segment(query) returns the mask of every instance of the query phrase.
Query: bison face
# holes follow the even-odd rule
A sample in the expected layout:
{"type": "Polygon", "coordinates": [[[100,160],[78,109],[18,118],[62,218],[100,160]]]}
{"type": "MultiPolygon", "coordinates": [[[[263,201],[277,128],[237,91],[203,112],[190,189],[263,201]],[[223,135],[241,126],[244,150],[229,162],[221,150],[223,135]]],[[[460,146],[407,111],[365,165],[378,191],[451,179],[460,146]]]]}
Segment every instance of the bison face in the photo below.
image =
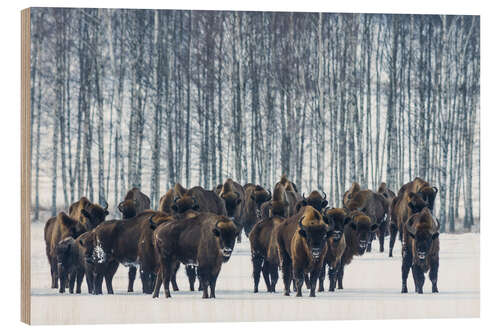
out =
{"type": "Polygon", "coordinates": [[[306,198],[303,193],[302,196],[302,200],[298,203],[297,208],[297,212],[301,207],[309,205],[313,207],[317,210],[321,212],[328,204],[328,200],[326,200],[326,194],[327,193],[323,192],[323,197],[318,191],[314,191],[306,198]]]}
{"type": "Polygon", "coordinates": [[[333,216],[326,215],[324,218],[327,222],[329,226],[329,229],[327,234],[327,238],[332,240],[335,242],[339,241],[342,237],[344,230],[345,226],[351,222],[351,218],[345,215],[333,216]]]}
{"type": "Polygon", "coordinates": [[[69,237],[60,241],[58,244],[56,248],[56,256],[58,265],[62,265],[67,266],[71,258],[71,251],[72,247],[71,245],[73,238],[69,237]]]}
{"type": "Polygon", "coordinates": [[[238,233],[238,231],[233,221],[218,221],[213,229],[213,233],[216,238],[218,242],[219,247],[223,260],[223,262],[227,262],[229,260],[233,250],[238,233]]]}
{"type": "Polygon", "coordinates": [[[302,225],[302,218],[299,223],[299,235],[305,239],[311,256],[314,261],[318,261],[320,258],[326,244],[327,238],[327,232],[326,227],[323,223],[317,226],[308,226],[306,227],[302,225]]]}
{"type": "Polygon", "coordinates": [[[172,205],[172,209],[177,213],[183,213],[188,210],[190,209],[195,210],[199,210],[199,206],[194,196],[185,195],[181,198],[177,197],[174,200],[174,204],[172,205]]]}
{"type": "Polygon", "coordinates": [[[414,234],[410,232],[409,234],[414,240],[414,245],[413,249],[414,253],[413,253],[416,258],[421,261],[425,261],[429,253],[433,240],[437,239],[439,235],[438,231],[433,234],[427,230],[420,230],[414,234]]]}
{"type": "Polygon", "coordinates": [[[94,232],[88,232],[79,237],[78,240],[78,244],[82,250],[84,259],[87,264],[93,264],[97,263],[97,256],[95,255],[97,242],[96,241],[96,236],[94,232]]]}
{"type": "Polygon", "coordinates": [[[360,255],[364,253],[368,244],[372,238],[372,233],[378,228],[377,224],[371,224],[369,216],[363,216],[367,218],[357,222],[352,222],[348,225],[355,231],[357,237],[358,243],[358,252],[360,255]]]}
{"type": "Polygon", "coordinates": [[[260,209],[260,206],[265,202],[271,200],[272,197],[271,192],[258,185],[257,185],[250,196],[252,200],[256,203],[258,208],[260,209]]]}
{"type": "Polygon", "coordinates": [[[421,212],[425,207],[430,208],[429,205],[428,201],[424,198],[424,196],[421,192],[415,193],[411,192],[410,191],[409,196],[410,201],[408,203],[408,207],[411,211],[412,215],[421,212]]]}
{"type": "Polygon", "coordinates": [[[128,219],[133,217],[136,216],[136,204],[135,200],[126,200],[122,202],[121,202],[118,207],[119,211],[122,213],[123,219],[128,219]]]}
{"type": "Polygon", "coordinates": [[[420,194],[422,199],[426,202],[427,207],[432,211],[433,211],[434,203],[438,190],[436,187],[430,187],[428,186],[421,189],[418,194],[420,194]]]}
{"type": "Polygon", "coordinates": [[[87,231],[92,230],[105,220],[106,216],[109,214],[107,202],[104,208],[98,205],[93,205],[90,207],[81,210],[81,213],[85,220],[81,222],[87,226],[87,231]]]}
{"type": "Polygon", "coordinates": [[[226,208],[228,216],[232,216],[231,217],[235,216],[235,213],[241,202],[240,194],[237,192],[232,192],[230,193],[224,194],[221,196],[225,203],[226,208]]]}

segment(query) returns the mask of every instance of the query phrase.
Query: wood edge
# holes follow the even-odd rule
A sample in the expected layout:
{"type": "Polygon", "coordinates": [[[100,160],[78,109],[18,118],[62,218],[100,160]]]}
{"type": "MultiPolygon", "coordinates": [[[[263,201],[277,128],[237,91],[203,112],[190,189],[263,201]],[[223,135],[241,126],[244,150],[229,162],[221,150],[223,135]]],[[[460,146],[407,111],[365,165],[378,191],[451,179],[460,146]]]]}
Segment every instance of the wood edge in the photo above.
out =
{"type": "Polygon", "coordinates": [[[30,124],[30,50],[31,46],[30,35],[30,7],[21,11],[21,321],[27,324],[31,324],[31,264],[30,259],[31,248],[30,244],[31,238],[30,226],[31,188],[31,179],[30,175],[31,165],[30,147],[29,147],[31,131],[30,124]]]}

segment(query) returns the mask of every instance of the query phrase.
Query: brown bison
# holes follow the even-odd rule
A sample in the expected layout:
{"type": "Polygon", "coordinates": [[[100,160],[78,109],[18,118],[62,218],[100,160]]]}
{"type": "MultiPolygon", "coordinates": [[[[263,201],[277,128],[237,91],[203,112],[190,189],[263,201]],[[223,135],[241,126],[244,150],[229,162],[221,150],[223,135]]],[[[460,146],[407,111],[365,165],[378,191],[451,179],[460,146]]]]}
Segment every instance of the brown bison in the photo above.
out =
{"type": "Polygon", "coordinates": [[[230,218],[210,213],[202,213],[194,217],[162,224],[154,231],[153,242],[157,258],[159,258],[159,268],[154,290],[153,298],[158,297],[161,285],[163,283],[166,297],[171,297],[169,286],[179,262],[188,265],[197,265],[199,278],[203,288],[203,298],[209,298],[208,290],[210,286],[210,298],[215,298],[215,284],[222,264],[230,259],[238,232],[238,227],[230,218]]]}
{"type": "Polygon", "coordinates": [[[337,274],[337,283],[338,289],[343,289],[343,283],[344,267],[350,263],[354,256],[361,256],[364,254],[372,234],[377,228],[377,224],[373,223],[370,217],[359,211],[356,211],[349,214],[350,221],[344,230],[344,234],[346,242],[346,247],[343,254],[337,274]]]}
{"type": "MultiPolygon", "coordinates": [[[[387,217],[389,213],[389,203],[384,196],[370,190],[361,190],[352,195],[350,200],[347,203],[346,208],[350,211],[361,211],[371,218],[373,223],[377,225],[376,234],[379,240],[380,252],[384,252],[384,242],[387,229],[387,217]]],[[[366,249],[367,252],[371,252],[371,244],[376,232],[372,233],[366,249]]]]}
{"type": "Polygon", "coordinates": [[[148,196],[141,192],[138,188],[135,187],[128,191],[124,199],[118,206],[119,211],[122,213],[122,218],[127,219],[135,216],[141,213],[146,210],[150,210],[150,200],[148,196]]]}
{"type": "Polygon", "coordinates": [[[256,223],[262,219],[262,212],[261,208],[263,203],[272,199],[271,193],[259,185],[250,184],[246,184],[244,188],[245,188],[245,193],[243,210],[241,219],[241,223],[245,232],[246,236],[248,237],[253,227],[256,223]]]}
{"type": "Polygon", "coordinates": [[[81,286],[85,272],[85,263],[83,253],[74,238],[68,236],[59,242],[56,247],[56,252],[58,276],[60,280],[59,287],[59,292],[64,293],[68,280],[69,282],[69,291],[72,295],[74,291],[75,283],[76,281],[76,293],[81,294],[81,286]]]}
{"type": "MultiPolygon", "coordinates": [[[[245,192],[242,186],[231,179],[227,179],[220,189],[219,193],[216,193],[224,200],[228,218],[229,217],[234,218],[235,222],[240,226],[242,225],[241,220],[242,219],[245,195],[245,192]]],[[[238,242],[241,242],[241,229],[238,238],[238,242]]]]}
{"type": "Polygon", "coordinates": [[[171,207],[177,212],[188,209],[197,210],[201,212],[209,212],[220,215],[227,215],[227,213],[224,201],[217,194],[212,191],[206,190],[199,186],[194,187],[188,190],[177,183],[174,187],[174,192],[176,196],[174,199],[174,203],[171,207]],[[188,203],[192,203],[190,207],[188,203]],[[181,208],[181,202],[183,206],[181,208]]]}
{"type": "Polygon", "coordinates": [[[328,230],[328,226],[324,221],[321,213],[311,206],[305,206],[295,215],[287,219],[277,227],[277,240],[285,290],[284,295],[290,296],[290,284],[292,280],[292,273],[297,291],[296,296],[302,297],[302,286],[305,280],[307,274],[310,274],[310,292],[309,296],[314,297],[317,279],[322,268],[324,259],[327,251],[327,238],[332,234],[328,230]]]}
{"type": "Polygon", "coordinates": [[[283,186],[275,186],[271,200],[264,203],[261,207],[262,214],[262,218],[265,219],[275,216],[288,217],[288,208],[289,204],[286,200],[285,190],[283,186]]]}
{"type": "Polygon", "coordinates": [[[92,203],[85,197],[81,197],[80,199],[72,204],[69,209],[69,215],[74,219],[87,226],[87,230],[91,230],[104,221],[106,217],[109,213],[107,209],[109,208],[107,202],[103,208],[100,205],[92,203]]]}
{"type": "Polygon", "coordinates": [[[343,198],[343,207],[346,208],[347,206],[348,201],[353,197],[353,195],[361,190],[359,183],[355,182],[353,182],[350,189],[344,193],[343,198]]]}
{"type": "Polygon", "coordinates": [[[303,207],[308,205],[313,207],[317,210],[321,212],[322,212],[324,208],[328,205],[328,200],[326,200],[326,193],[324,193],[324,191],[322,196],[318,191],[312,191],[307,198],[302,193],[302,200],[298,201],[295,207],[295,211],[297,212],[303,207]]]}
{"type": "Polygon", "coordinates": [[[436,187],[431,187],[429,183],[417,177],[412,181],[402,186],[397,195],[392,201],[390,207],[390,246],[389,255],[391,258],[397,233],[399,232],[399,239],[402,240],[403,232],[403,226],[411,214],[421,211],[424,207],[428,207],[432,213],[434,205],[434,203],[438,190],[436,187]]]}
{"type": "Polygon", "coordinates": [[[251,258],[253,266],[254,292],[257,294],[261,271],[265,282],[268,292],[275,292],[275,288],[278,278],[279,257],[276,239],[277,228],[284,219],[281,215],[273,215],[274,216],[262,220],[255,225],[249,235],[251,250],[251,258]]]}
{"type": "Polygon", "coordinates": [[[291,181],[287,179],[286,175],[282,175],[280,180],[275,186],[275,190],[277,187],[281,187],[284,194],[284,200],[286,203],[285,217],[290,217],[296,214],[298,210],[295,210],[297,204],[300,200],[300,195],[295,184],[291,181]]]}
{"type": "Polygon", "coordinates": [[[385,197],[389,202],[396,196],[394,192],[388,188],[386,183],[384,182],[382,182],[379,186],[377,192],[378,193],[385,197]]]}
{"type": "Polygon", "coordinates": [[[429,272],[429,278],[432,283],[432,292],[437,294],[438,290],[437,285],[439,262],[439,223],[433,216],[429,208],[425,207],[419,212],[410,216],[405,225],[408,234],[407,245],[407,250],[403,249],[402,268],[402,293],[408,293],[407,280],[409,271],[411,266],[415,287],[417,293],[423,293],[423,287],[425,280],[424,273],[429,272]]]}
{"type": "Polygon", "coordinates": [[[174,190],[175,189],[170,189],[167,193],[160,198],[159,207],[158,205],[158,210],[168,214],[172,214],[176,212],[173,209],[174,201],[176,198],[176,194],[174,190]]]}
{"type": "Polygon", "coordinates": [[[327,253],[324,262],[319,278],[319,286],[318,291],[324,291],[324,281],[327,264],[329,267],[328,273],[330,284],[328,290],[334,292],[337,280],[337,274],[341,264],[341,260],[346,247],[346,242],[344,234],[344,227],[351,221],[346,210],[341,208],[326,209],[324,216],[324,220],[329,226],[329,230],[331,234],[327,241],[328,247],[327,253]]]}
{"type": "Polygon", "coordinates": [[[50,265],[51,275],[51,288],[58,288],[58,279],[57,254],[57,246],[60,241],[68,237],[75,238],[87,231],[87,225],[82,224],[77,220],[68,216],[65,212],[60,212],[57,216],[49,219],[46,223],[44,229],[44,237],[46,245],[46,254],[50,265]]]}
{"type": "MultiPolygon", "coordinates": [[[[158,215],[165,217],[153,222],[158,223],[167,221],[171,218],[163,213],[147,210],[132,218],[125,220],[112,220],[104,222],[92,231],[85,244],[81,244],[87,249],[87,255],[95,265],[100,264],[120,263],[127,267],[139,267],[141,271],[141,277],[144,293],[151,293],[152,280],[155,272],[153,267],[145,262],[152,253],[147,251],[147,241],[151,242],[151,217],[158,215]]],[[[129,278],[128,291],[132,292],[136,273],[136,269],[129,271],[129,278]]]]}

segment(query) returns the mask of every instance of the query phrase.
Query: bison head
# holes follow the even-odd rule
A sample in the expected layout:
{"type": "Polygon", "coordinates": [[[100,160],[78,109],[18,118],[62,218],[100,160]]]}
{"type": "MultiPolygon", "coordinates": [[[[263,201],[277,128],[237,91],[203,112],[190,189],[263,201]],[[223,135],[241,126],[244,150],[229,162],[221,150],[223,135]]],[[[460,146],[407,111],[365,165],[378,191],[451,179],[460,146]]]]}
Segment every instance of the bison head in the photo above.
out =
{"type": "Polygon", "coordinates": [[[187,194],[186,194],[181,197],[176,197],[172,206],[172,210],[176,212],[177,213],[183,213],[188,210],[190,209],[195,210],[199,210],[199,206],[197,201],[195,197],[187,194]]]}
{"type": "Polygon", "coordinates": [[[137,201],[135,200],[123,200],[118,206],[118,210],[122,213],[123,219],[128,219],[133,217],[136,216],[136,209],[137,201]]]}
{"type": "Polygon", "coordinates": [[[61,222],[63,227],[65,228],[65,232],[62,233],[66,235],[67,236],[69,236],[73,238],[76,238],[86,231],[87,231],[87,226],[72,218],[65,213],[61,211],[58,215],[58,220],[59,218],[61,222]]]}
{"type": "Polygon", "coordinates": [[[337,242],[341,239],[346,225],[351,222],[350,218],[347,214],[346,210],[339,208],[332,209],[327,209],[324,218],[325,222],[329,225],[328,235],[327,236],[330,241],[330,238],[333,242],[337,242]]]}
{"type": "Polygon", "coordinates": [[[288,202],[280,200],[273,200],[271,203],[271,215],[274,216],[278,216],[285,217],[285,212],[289,204],[288,203],[288,202]]]}
{"type": "Polygon", "coordinates": [[[107,201],[104,207],[97,204],[93,204],[86,208],[81,210],[81,214],[84,220],[85,221],[80,221],[87,226],[87,230],[93,229],[103,222],[108,214],[109,214],[107,201]]]}
{"type": "Polygon", "coordinates": [[[77,238],[78,246],[81,248],[85,262],[88,264],[92,264],[96,263],[97,256],[94,255],[96,244],[96,237],[95,232],[91,231],[83,234],[79,237],[77,238]]]}
{"type": "Polygon", "coordinates": [[[225,202],[225,204],[228,216],[235,216],[236,210],[239,206],[241,203],[240,193],[231,191],[232,192],[227,192],[221,193],[221,197],[225,202]]]}
{"type": "Polygon", "coordinates": [[[439,236],[439,223],[434,221],[432,214],[428,208],[424,208],[422,211],[416,214],[409,219],[406,226],[410,237],[412,240],[412,251],[415,258],[421,261],[425,261],[429,254],[434,240],[436,240],[439,236]]]}
{"type": "Polygon", "coordinates": [[[324,191],[322,196],[318,191],[314,191],[310,193],[310,195],[306,198],[303,193],[302,196],[302,200],[298,202],[296,209],[296,211],[300,210],[301,207],[309,205],[310,206],[314,207],[316,210],[321,211],[328,205],[328,200],[326,200],[326,194],[324,191]]]}
{"type": "Polygon", "coordinates": [[[326,244],[327,236],[327,224],[323,220],[322,216],[318,211],[314,209],[311,215],[307,212],[300,218],[298,226],[298,232],[300,236],[304,238],[306,242],[312,258],[315,261],[319,260],[324,249],[326,244]]]}
{"type": "Polygon", "coordinates": [[[271,200],[272,197],[271,192],[265,189],[259,185],[256,185],[250,197],[257,205],[257,207],[260,207],[262,203],[271,200]]]}
{"type": "Polygon", "coordinates": [[[427,207],[433,212],[434,202],[438,191],[437,187],[434,187],[426,186],[422,188],[421,188],[418,193],[420,194],[423,200],[427,203],[427,207]]]}
{"type": "Polygon", "coordinates": [[[213,233],[217,240],[219,246],[219,250],[224,262],[226,262],[230,259],[235,243],[237,237],[239,232],[238,228],[232,219],[223,218],[217,221],[213,229],[213,233]]]}
{"type": "Polygon", "coordinates": [[[359,212],[355,212],[355,213],[351,215],[351,222],[348,224],[350,228],[354,230],[358,243],[358,252],[360,255],[364,253],[368,244],[371,240],[373,232],[378,228],[377,224],[373,223],[369,217],[363,213],[359,212]]]}
{"type": "Polygon", "coordinates": [[[411,192],[408,195],[409,198],[408,207],[411,211],[412,215],[418,213],[424,209],[426,207],[430,208],[428,203],[424,198],[423,194],[420,192],[417,193],[411,192]]]}

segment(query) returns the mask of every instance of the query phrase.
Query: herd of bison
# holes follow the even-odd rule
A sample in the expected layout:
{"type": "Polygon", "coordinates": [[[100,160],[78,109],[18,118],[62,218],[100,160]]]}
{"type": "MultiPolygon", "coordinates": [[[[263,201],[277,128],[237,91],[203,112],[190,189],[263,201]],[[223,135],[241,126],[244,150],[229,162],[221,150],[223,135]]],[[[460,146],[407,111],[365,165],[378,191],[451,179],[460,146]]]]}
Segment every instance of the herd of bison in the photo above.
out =
{"type": "Polygon", "coordinates": [[[191,291],[195,291],[195,282],[198,277],[198,290],[203,291],[203,298],[214,298],[217,279],[223,263],[229,261],[236,242],[240,242],[242,230],[250,240],[254,285],[254,292],[258,292],[259,281],[261,274],[268,292],[275,292],[279,269],[282,273],[285,295],[290,295],[290,284],[297,296],[301,296],[304,282],[310,296],[314,296],[318,284],[318,292],[324,291],[325,275],[329,280],[328,290],[343,289],[344,270],[354,257],[371,251],[372,240],[379,238],[379,251],[384,252],[384,237],[390,233],[389,258],[392,256],[397,233],[402,244],[402,293],[408,293],[407,278],[411,268],[417,293],[423,293],[424,273],[429,272],[433,293],[438,292],[437,281],[439,262],[439,222],[432,213],[437,189],[419,177],[401,187],[397,195],[382,182],[377,191],[363,189],[356,183],[343,195],[343,208],[329,208],[325,193],[314,191],[307,196],[299,194],[293,182],[283,175],[272,192],[256,184],[241,185],[230,179],[210,191],[198,186],[187,190],[178,183],[160,199],[158,211],[150,210],[150,199],[136,187],[130,190],[118,207],[123,219],[106,220],[108,204],[103,207],[83,197],[69,207],[68,213],[62,212],[47,221],[44,230],[47,257],[50,264],[51,288],[59,288],[59,292],[81,293],[81,285],[85,275],[89,293],[102,294],[103,279],[109,294],[113,293],[112,280],[120,263],[128,268],[128,291],[132,292],[138,267],[143,292],[158,297],[162,283],[166,297],[171,297],[170,288],[178,290],[176,275],[181,263],[184,265],[191,291]]]}

